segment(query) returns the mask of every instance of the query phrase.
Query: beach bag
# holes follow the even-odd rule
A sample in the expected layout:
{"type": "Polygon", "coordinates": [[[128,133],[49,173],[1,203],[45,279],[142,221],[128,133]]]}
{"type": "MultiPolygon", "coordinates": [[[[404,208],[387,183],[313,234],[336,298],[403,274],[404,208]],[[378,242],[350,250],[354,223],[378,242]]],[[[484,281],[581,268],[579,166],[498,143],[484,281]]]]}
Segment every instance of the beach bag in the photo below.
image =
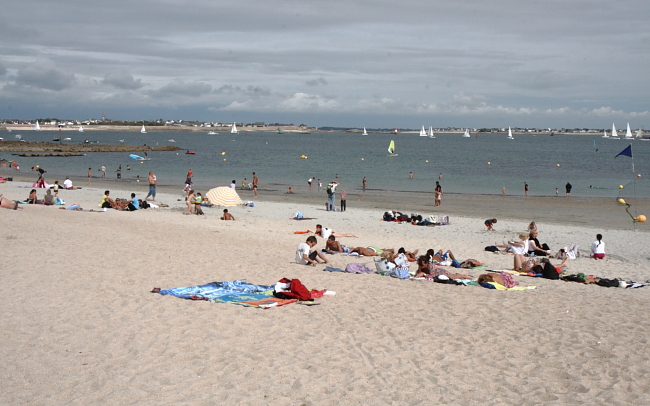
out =
{"type": "Polygon", "coordinates": [[[298,219],[302,219],[303,218],[303,214],[299,211],[297,211],[294,216],[294,218],[298,219]]]}
{"type": "Polygon", "coordinates": [[[389,274],[391,270],[395,267],[393,264],[388,262],[387,260],[379,258],[374,260],[376,269],[376,272],[382,275],[384,275],[389,274]]]}
{"type": "Polygon", "coordinates": [[[329,196],[333,195],[332,185],[328,185],[326,190],[328,195],[329,196]]]}
{"type": "Polygon", "coordinates": [[[396,267],[388,274],[392,277],[402,279],[407,279],[411,276],[410,275],[408,268],[402,267],[396,267]]]}
{"type": "Polygon", "coordinates": [[[363,263],[350,263],[346,265],[345,271],[349,273],[372,273],[374,272],[363,263]]]}
{"type": "Polygon", "coordinates": [[[484,250],[486,251],[495,252],[499,252],[499,251],[498,247],[494,246],[486,246],[484,250]]]}
{"type": "Polygon", "coordinates": [[[311,295],[308,289],[297,279],[292,279],[283,278],[275,284],[273,295],[276,297],[284,299],[311,300],[311,295]]]}
{"type": "Polygon", "coordinates": [[[596,282],[597,285],[605,287],[618,287],[619,285],[619,281],[615,279],[606,279],[602,278],[597,281],[596,282]]]}

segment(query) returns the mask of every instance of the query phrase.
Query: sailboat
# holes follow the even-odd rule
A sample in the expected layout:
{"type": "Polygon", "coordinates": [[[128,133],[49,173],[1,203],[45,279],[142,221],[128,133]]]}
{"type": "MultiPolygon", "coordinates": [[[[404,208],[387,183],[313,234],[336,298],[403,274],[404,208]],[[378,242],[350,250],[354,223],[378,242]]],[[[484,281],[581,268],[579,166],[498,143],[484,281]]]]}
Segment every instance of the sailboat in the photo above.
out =
{"type": "Polygon", "coordinates": [[[429,130],[428,136],[431,138],[435,138],[435,136],[433,132],[432,125],[431,127],[430,125],[429,130]]]}
{"type": "Polygon", "coordinates": [[[144,134],[146,133],[146,130],[144,124],[143,125],[140,132],[144,134]]]}
{"type": "Polygon", "coordinates": [[[79,132],[84,132],[84,130],[82,126],[80,125],[78,129],[79,132]]]}
{"type": "Polygon", "coordinates": [[[207,133],[209,135],[217,135],[219,134],[214,131],[212,130],[207,133]]]}
{"type": "Polygon", "coordinates": [[[423,125],[420,131],[420,134],[418,135],[425,137],[427,136],[427,133],[423,125]]]}
{"type": "Polygon", "coordinates": [[[627,125],[627,129],[626,132],[625,139],[632,139],[634,138],[631,131],[630,126],[628,121],[627,125]]]}
{"type": "Polygon", "coordinates": [[[231,131],[232,134],[238,134],[238,131],[236,127],[236,123],[233,123],[233,125],[231,131]]]}
{"type": "Polygon", "coordinates": [[[71,138],[63,138],[63,141],[71,141],[71,138]]]}
{"type": "Polygon", "coordinates": [[[397,134],[398,132],[398,128],[396,128],[389,133],[393,134],[397,134]]]}
{"type": "Polygon", "coordinates": [[[38,120],[37,120],[35,125],[33,129],[35,131],[41,131],[41,128],[39,124],[38,120]]]}
{"type": "Polygon", "coordinates": [[[462,137],[466,138],[470,138],[471,136],[469,132],[469,129],[467,128],[464,133],[462,137]]]}
{"type": "Polygon", "coordinates": [[[509,127],[508,131],[508,135],[507,139],[514,139],[513,135],[512,134],[511,128],[509,127]]]}
{"type": "Polygon", "coordinates": [[[395,144],[394,140],[391,140],[388,149],[389,154],[390,152],[390,156],[396,156],[399,155],[395,153],[395,144]]]}
{"type": "Polygon", "coordinates": [[[368,135],[368,134],[365,127],[364,126],[362,135],[368,135]]]}
{"type": "Polygon", "coordinates": [[[283,134],[284,132],[284,130],[282,128],[278,127],[278,134],[283,134]]]}
{"type": "Polygon", "coordinates": [[[619,139],[618,136],[615,126],[614,122],[612,128],[612,135],[611,133],[610,139],[614,139],[618,140],[619,139]]]}
{"type": "Polygon", "coordinates": [[[636,134],[636,138],[640,139],[641,137],[642,139],[643,131],[640,127],[640,130],[639,128],[636,134]]]}
{"type": "Polygon", "coordinates": [[[607,132],[605,128],[604,131],[604,136],[603,134],[602,138],[609,138],[609,135],[608,137],[607,132]]]}

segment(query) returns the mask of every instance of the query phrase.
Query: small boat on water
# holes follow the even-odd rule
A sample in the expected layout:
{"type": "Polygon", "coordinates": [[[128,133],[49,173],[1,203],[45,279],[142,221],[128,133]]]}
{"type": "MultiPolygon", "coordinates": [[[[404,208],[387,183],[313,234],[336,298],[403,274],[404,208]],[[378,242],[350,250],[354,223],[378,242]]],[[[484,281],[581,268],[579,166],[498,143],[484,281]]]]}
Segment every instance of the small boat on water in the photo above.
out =
{"type": "Polygon", "coordinates": [[[368,134],[365,127],[364,126],[362,135],[368,135],[368,134]]]}
{"type": "Polygon", "coordinates": [[[236,127],[236,123],[233,123],[233,125],[231,129],[231,134],[238,134],[238,131],[236,127]]]}
{"type": "Polygon", "coordinates": [[[607,133],[606,129],[604,129],[604,136],[603,134],[602,138],[609,138],[608,134],[607,133]]]}
{"type": "Polygon", "coordinates": [[[133,159],[135,160],[142,161],[147,161],[152,159],[147,157],[142,157],[138,155],[134,154],[130,154],[129,156],[133,159]]]}
{"type": "Polygon", "coordinates": [[[507,139],[511,139],[514,140],[514,138],[512,134],[511,128],[509,127],[508,131],[508,135],[507,139]]]}
{"type": "Polygon", "coordinates": [[[186,151],[185,154],[189,154],[192,155],[197,153],[194,151],[186,151]]]}
{"type": "Polygon", "coordinates": [[[83,126],[80,125],[78,129],[79,132],[84,132],[83,126]]]}
{"type": "Polygon", "coordinates": [[[435,136],[433,132],[432,125],[431,127],[430,125],[428,134],[429,138],[435,138],[435,136]]]}
{"type": "Polygon", "coordinates": [[[399,155],[395,153],[395,144],[394,140],[391,140],[389,144],[388,151],[390,155],[388,156],[397,156],[399,155]]]}
{"type": "Polygon", "coordinates": [[[284,130],[278,127],[278,134],[283,134],[284,132],[284,130]]]}
{"type": "Polygon", "coordinates": [[[213,131],[210,131],[206,134],[211,135],[218,135],[218,133],[213,131]]]}
{"type": "Polygon", "coordinates": [[[615,124],[613,123],[611,136],[608,138],[613,139],[614,139],[618,140],[619,138],[616,129],[615,124]]]}
{"type": "Polygon", "coordinates": [[[419,136],[420,135],[422,137],[426,137],[427,135],[427,133],[425,129],[424,124],[421,128],[419,136]]]}
{"type": "Polygon", "coordinates": [[[140,132],[144,134],[145,132],[146,134],[146,130],[144,125],[143,125],[140,132]]]}
{"type": "Polygon", "coordinates": [[[169,139],[168,142],[176,143],[174,142],[177,142],[173,139],[169,139]]]}
{"type": "Polygon", "coordinates": [[[634,139],[634,137],[631,131],[630,126],[628,121],[627,125],[627,129],[626,132],[625,139],[634,139]]]}
{"type": "Polygon", "coordinates": [[[471,136],[469,132],[469,129],[467,128],[462,136],[464,138],[470,138],[471,136]]]}
{"type": "Polygon", "coordinates": [[[55,142],[59,142],[62,140],[60,138],[56,138],[51,141],[55,142]]]}
{"type": "Polygon", "coordinates": [[[398,132],[398,128],[396,128],[389,133],[393,134],[397,134],[398,132]]]}
{"type": "Polygon", "coordinates": [[[37,120],[35,125],[33,129],[35,131],[41,131],[41,128],[39,124],[38,120],[37,120]]]}
{"type": "Polygon", "coordinates": [[[17,134],[16,136],[15,134],[15,139],[21,140],[22,138],[23,137],[19,134],[17,134]]]}
{"type": "Polygon", "coordinates": [[[71,141],[71,138],[64,138],[63,141],[71,141]]]}

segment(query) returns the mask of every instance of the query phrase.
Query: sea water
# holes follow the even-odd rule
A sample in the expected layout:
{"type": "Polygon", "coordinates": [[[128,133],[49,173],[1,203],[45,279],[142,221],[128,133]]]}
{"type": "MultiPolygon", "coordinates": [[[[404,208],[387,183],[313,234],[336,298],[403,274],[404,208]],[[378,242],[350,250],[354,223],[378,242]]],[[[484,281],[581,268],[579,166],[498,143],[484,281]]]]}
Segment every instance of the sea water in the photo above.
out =
{"type": "MultiPolygon", "coordinates": [[[[126,145],[177,146],[183,150],[171,152],[148,151],[149,161],[141,162],[131,159],[128,153],[91,153],[78,157],[17,157],[4,153],[0,154],[4,159],[17,159],[24,173],[37,164],[47,170],[46,179],[50,183],[57,179],[61,181],[67,176],[85,178],[88,168],[92,168],[94,177],[102,176],[98,169],[104,164],[107,168],[107,177],[116,178],[115,170],[122,164],[122,180],[133,181],[138,174],[144,183],[149,171],[154,171],[160,185],[176,185],[182,189],[187,171],[193,169],[195,188],[201,190],[227,185],[233,180],[240,186],[243,177],[252,182],[252,173],[256,172],[260,180],[260,189],[284,191],[290,186],[296,191],[307,187],[307,178],[314,177],[326,184],[331,180],[340,181],[341,188],[350,191],[362,190],[362,177],[367,177],[367,188],[392,193],[403,191],[432,191],[439,180],[445,193],[500,194],[504,186],[508,195],[523,195],[525,181],[529,184],[530,196],[554,196],[556,187],[564,195],[566,182],[573,184],[572,196],[595,197],[632,197],[635,185],[637,197],[650,198],[650,142],[602,139],[598,134],[581,135],[515,134],[515,140],[507,140],[505,134],[479,134],[478,138],[463,138],[460,134],[438,133],[435,139],[408,133],[364,135],[340,132],[307,134],[242,131],[238,134],[222,133],[218,135],[186,132],[157,132],[150,127],[145,135],[135,132],[90,131],[79,134],[68,131],[62,136],[74,138],[71,143],[79,143],[86,139],[116,145],[123,138],[126,145]],[[632,171],[632,159],[625,156],[614,157],[631,143],[633,147],[635,175],[632,171]],[[395,140],[397,156],[390,156],[387,150],[390,140],[395,140]],[[626,186],[622,192],[619,185],[626,186]]],[[[50,141],[60,134],[55,131],[21,131],[24,140],[31,141],[50,141]]]]}

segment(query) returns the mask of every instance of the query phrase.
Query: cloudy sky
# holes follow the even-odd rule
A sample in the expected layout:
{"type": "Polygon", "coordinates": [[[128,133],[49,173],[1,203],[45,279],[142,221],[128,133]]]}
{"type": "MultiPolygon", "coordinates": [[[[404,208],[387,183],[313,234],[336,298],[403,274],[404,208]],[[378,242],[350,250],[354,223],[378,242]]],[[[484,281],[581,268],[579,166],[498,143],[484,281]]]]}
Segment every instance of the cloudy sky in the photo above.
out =
{"type": "Polygon", "coordinates": [[[460,126],[582,127],[597,128],[626,125],[650,128],[650,0],[485,0],[398,0],[302,0],[298,1],[202,0],[96,0],[6,0],[0,14],[0,118],[55,117],[77,119],[106,116],[114,119],[135,120],[164,118],[229,122],[281,122],[319,126],[381,127],[460,126]]]}

